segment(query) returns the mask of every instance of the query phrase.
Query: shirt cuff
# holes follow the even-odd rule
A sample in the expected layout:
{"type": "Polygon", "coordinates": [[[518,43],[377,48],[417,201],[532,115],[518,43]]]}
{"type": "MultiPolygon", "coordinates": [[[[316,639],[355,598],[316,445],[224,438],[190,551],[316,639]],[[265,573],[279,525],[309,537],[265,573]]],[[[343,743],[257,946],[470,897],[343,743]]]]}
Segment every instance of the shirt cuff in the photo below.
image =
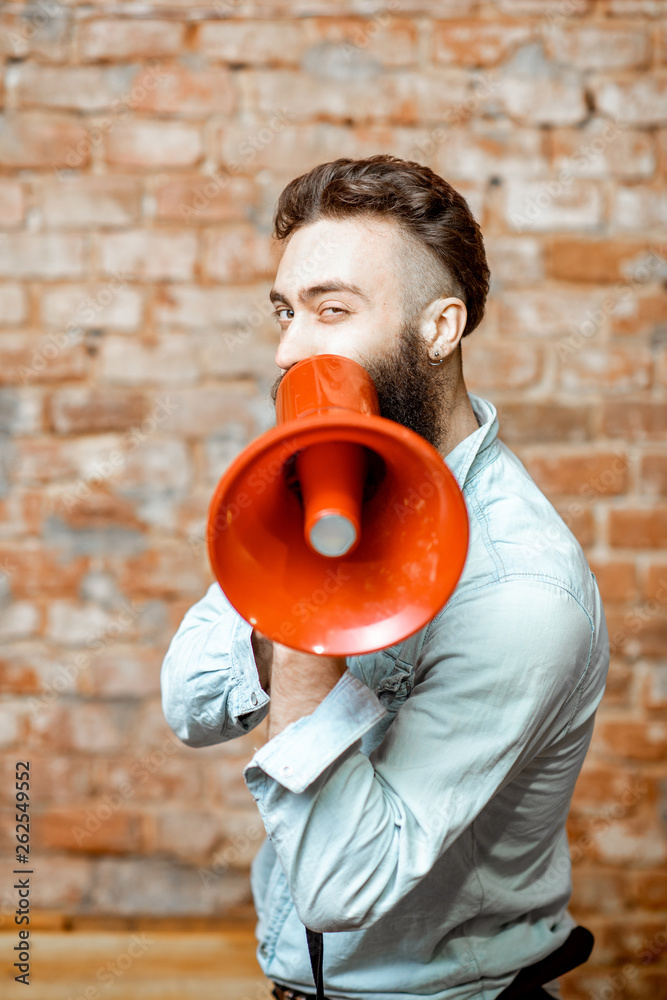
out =
{"type": "Polygon", "coordinates": [[[296,793],[302,792],[336,759],[388,713],[373,691],[347,669],[340,679],[313,712],[291,723],[258,750],[244,770],[245,783],[256,798],[266,779],[259,769],[289,790],[296,793]]]}

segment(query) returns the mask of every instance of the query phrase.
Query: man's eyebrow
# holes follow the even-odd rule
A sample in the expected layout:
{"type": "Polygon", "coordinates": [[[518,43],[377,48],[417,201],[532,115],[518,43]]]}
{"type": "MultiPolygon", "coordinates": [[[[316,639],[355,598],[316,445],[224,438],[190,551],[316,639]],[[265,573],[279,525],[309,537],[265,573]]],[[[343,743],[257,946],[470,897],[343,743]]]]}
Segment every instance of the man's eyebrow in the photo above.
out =
{"type": "MultiPolygon", "coordinates": [[[[370,301],[368,297],[357,285],[340,280],[332,279],[332,280],[317,284],[301,290],[298,297],[301,303],[305,304],[310,300],[320,294],[339,291],[346,291],[355,295],[367,302],[370,301]]],[[[288,298],[284,294],[273,288],[269,294],[270,301],[274,303],[279,301],[284,303],[291,308],[291,304],[288,298]]]]}

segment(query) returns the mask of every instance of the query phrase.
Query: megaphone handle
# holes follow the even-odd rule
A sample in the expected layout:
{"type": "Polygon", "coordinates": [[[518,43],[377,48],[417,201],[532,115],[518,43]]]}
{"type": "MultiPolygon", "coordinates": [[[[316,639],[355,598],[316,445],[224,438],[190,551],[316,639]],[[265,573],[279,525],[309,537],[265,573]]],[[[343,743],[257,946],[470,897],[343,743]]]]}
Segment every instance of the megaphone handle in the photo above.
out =
{"type": "Polygon", "coordinates": [[[323,936],[322,932],[314,932],[306,927],[306,934],[308,945],[313,976],[315,983],[317,1000],[325,1000],[323,989],[323,936]]]}

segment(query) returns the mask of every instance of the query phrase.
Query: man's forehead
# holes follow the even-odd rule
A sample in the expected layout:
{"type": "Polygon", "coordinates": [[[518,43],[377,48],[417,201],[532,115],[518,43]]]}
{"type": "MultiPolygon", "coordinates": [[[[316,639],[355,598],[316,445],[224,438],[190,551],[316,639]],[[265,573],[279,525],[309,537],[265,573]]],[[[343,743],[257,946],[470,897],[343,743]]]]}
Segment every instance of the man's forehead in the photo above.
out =
{"type": "Polygon", "coordinates": [[[397,227],[388,220],[375,217],[371,219],[354,218],[341,220],[322,219],[296,230],[289,240],[278,265],[275,284],[281,291],[296,294],[307,286],[326,284],[334,276],[339,280],[366,290],[370,288],[379,280],[384,281],[395,272],[397,227]]]}

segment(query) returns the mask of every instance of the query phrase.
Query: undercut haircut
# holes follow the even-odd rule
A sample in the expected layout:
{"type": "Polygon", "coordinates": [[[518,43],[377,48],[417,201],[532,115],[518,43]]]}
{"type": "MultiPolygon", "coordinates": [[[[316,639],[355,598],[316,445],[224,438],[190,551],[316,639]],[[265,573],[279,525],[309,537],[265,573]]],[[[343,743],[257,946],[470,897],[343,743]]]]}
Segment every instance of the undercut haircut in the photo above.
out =
{"type": "Polygon", "coordinates": [[[318,166],[291,181],[280,194],[273,221],[273,237],[280,242],[286,241],[297,229],[323,219],[370,218],[379,216],[393,221],[400,229],[399,260],[404,282],[405,321],[414,322],[427,304],[439,298],[458,297],[466,304],[467,316],[463,337],[472,332],[483,318],[490,277],[481,230],[466,201],[448,182],[426,166],[387,154],[379,154],[363,159],[341,158],[318,166]]]}

